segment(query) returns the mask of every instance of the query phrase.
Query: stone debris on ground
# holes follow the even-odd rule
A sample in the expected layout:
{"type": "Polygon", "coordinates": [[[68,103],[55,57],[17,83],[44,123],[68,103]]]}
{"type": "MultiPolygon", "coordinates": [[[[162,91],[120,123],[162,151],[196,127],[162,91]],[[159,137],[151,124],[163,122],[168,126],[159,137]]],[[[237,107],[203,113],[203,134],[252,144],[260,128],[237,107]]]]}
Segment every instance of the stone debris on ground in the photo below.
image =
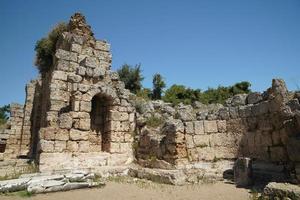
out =
{"type": "Polygon", "coordinates": [[[28,192],[33,194],[42,193],[73,190],[73,189],[88,188],[102,186],[105,184],[97,179],[96,181],[96,176],[92,173],[87,173],[82,171],[80,172],[76,172],[64,174],[56,175],[45,175],[40,173],[24,175],[17,179],[8,180],[0,181],[0,191],[1,193],[21,191],[25,190],[28,192]]]}

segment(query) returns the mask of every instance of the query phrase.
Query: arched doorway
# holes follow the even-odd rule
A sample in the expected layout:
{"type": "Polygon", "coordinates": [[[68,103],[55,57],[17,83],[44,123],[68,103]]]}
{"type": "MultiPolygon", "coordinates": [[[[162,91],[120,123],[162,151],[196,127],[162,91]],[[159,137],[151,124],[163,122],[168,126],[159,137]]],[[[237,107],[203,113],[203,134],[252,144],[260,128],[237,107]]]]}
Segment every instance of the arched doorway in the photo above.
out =
{"type": "Polygon", "coordinates": [[[90,114],[91,122],[91,129],[93,133],[91,134],[96,134],[97,138],[99,138],[98,145],[101,145],[101,150],[105,152],[110,152],[110,146],[111,138],[110,127],[109,127],[111,123],[110,124],[111,112],[110,114],[112,100],[108,97],[104,95],[98,94],[99,95],[95,95],[92,99],[92,109],[90,114]]]}

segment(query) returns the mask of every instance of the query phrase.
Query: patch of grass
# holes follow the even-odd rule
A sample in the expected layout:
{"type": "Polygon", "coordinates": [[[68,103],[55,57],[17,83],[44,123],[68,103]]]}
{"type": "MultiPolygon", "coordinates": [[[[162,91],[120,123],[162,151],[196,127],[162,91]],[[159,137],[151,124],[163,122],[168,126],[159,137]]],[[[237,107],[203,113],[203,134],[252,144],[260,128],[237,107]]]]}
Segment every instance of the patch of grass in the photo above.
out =
{"type": "Polygon", "coordinates": [[[151,117],[147,119],[146,124],[147,126],[155,128],[158,127],[164,123],[164,120],[161,118],[156,117],[152,115],[151,117]]]}
{"type": "Polygon", "coordinates": [[[1,195],[4,196],[18,196],[24,198],[28,198],[33,196],[33,195],[32,193],[27,191],[28,190],[21,190],[23,191],[12,192],[8,192],[0,193],[0,197],[1,195]]]}
{"type": "Polygon", "coordinates": [[[16,195],[22,197],[27,198],[32,196],[33,194],[32,193],[27,191],[28,190],[23,190],[25,191],[20,191],[16,192],[16,195]]]}

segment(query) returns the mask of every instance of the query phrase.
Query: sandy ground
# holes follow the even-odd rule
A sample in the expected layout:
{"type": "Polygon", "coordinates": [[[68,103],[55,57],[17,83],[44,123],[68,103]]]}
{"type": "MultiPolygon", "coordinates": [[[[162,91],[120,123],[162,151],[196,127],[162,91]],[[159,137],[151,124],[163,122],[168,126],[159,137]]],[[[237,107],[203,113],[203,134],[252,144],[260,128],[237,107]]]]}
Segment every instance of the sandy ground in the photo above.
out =
{"type": "Polygon", "coordinates": [[[35,195],[28,198],[26,197],[21,197],[17,195],[9,196],[0,196],[0,200],[16,200],[20,199],[41,200],[113,200],[160,200],[160,199],[167,200],[249,200],[250,195],[248,190],[236,188],[234,185],[221,182],[210,184],[206,184],[182,186],[176,186],[157,184],[122,183],[118,182],[108,182],[105,187],[92,189],[85,189],[62,192],[35,195]]]}

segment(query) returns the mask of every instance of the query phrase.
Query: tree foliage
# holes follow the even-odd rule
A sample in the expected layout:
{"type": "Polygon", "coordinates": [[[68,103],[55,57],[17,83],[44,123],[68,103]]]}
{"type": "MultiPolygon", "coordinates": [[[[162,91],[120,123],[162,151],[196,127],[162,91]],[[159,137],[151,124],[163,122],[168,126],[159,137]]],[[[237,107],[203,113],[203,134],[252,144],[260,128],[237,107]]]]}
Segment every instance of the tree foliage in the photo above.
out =
{"type": "Polygon", "coordinates": [[[233,86],[223,87],[225,86],[220,86],[215,89],[213,88],[208,88],[206,91],[202,92],[198,89],[194,89],[188,88],[182,85],[173,85],[168,89],[166,90],[165,95],[163,98],[164,101],[170,102],[176,105],[176,104],[180,103],[189,104],[193,103],[195,101],[199,101],[205,104],[218,103],[224,104],[226,100],[227,99],[237,94],[246,93],[247,93],[251,92],[250,88],[251,84],[248,82],[245,81],[234,84],[233,86]]]}
{"type": "Polygon", "coordinates": [[[9,117],[8,118],[8,114],[10,111],[10,107],[9,105],[5,105],[5,106],[0,107],[0,125],[5,124],[9,117]]]}
{"type": "Polygon", "coordinates": [[[141,64],[138,64],[133,67],[133,66],[126,64],[125,64],[118,70],[116,71],[118,72],[121,82],[122,80],[125,84],[125,88],[130,90],[131,92],[135,94],[142,89],[142,81],[144,78],[141,73],[141,64]]]}
{"type": "Polygon", "coordinates": [[[156,73],[153,77],[153,87],[152,98],[155,99],[161,99],[163,90],[166,86],[165,81],[164,83],[164,78],[158,73],[156,73]]]}
{"type": "Polygon", "coordinates": [[[45,37],[37,41],[35,47],[36,54],[35,63],[40,73],[43,73],[48,71],[51,67],[53,63],[53,56],[55,53],[56,48],[56,44],[62,32],[66,31],[68,27],[66,23],[59,23],[48,33],[47,37],[45,37]]]}
{"type": "Polygon", "coordinates": [[[167,102],[173,103],[175,105],[180,104],[178,103],[190,104],[195,101],[199,100],[199,99],[201,95],[201,91],[199,89],[193,90],[195,89],[188,88],[182,85],[177,85],[175,84],[170,87],[170,88],[166,90],[164,97],[163,95],[163,100],[167,102]]]}

